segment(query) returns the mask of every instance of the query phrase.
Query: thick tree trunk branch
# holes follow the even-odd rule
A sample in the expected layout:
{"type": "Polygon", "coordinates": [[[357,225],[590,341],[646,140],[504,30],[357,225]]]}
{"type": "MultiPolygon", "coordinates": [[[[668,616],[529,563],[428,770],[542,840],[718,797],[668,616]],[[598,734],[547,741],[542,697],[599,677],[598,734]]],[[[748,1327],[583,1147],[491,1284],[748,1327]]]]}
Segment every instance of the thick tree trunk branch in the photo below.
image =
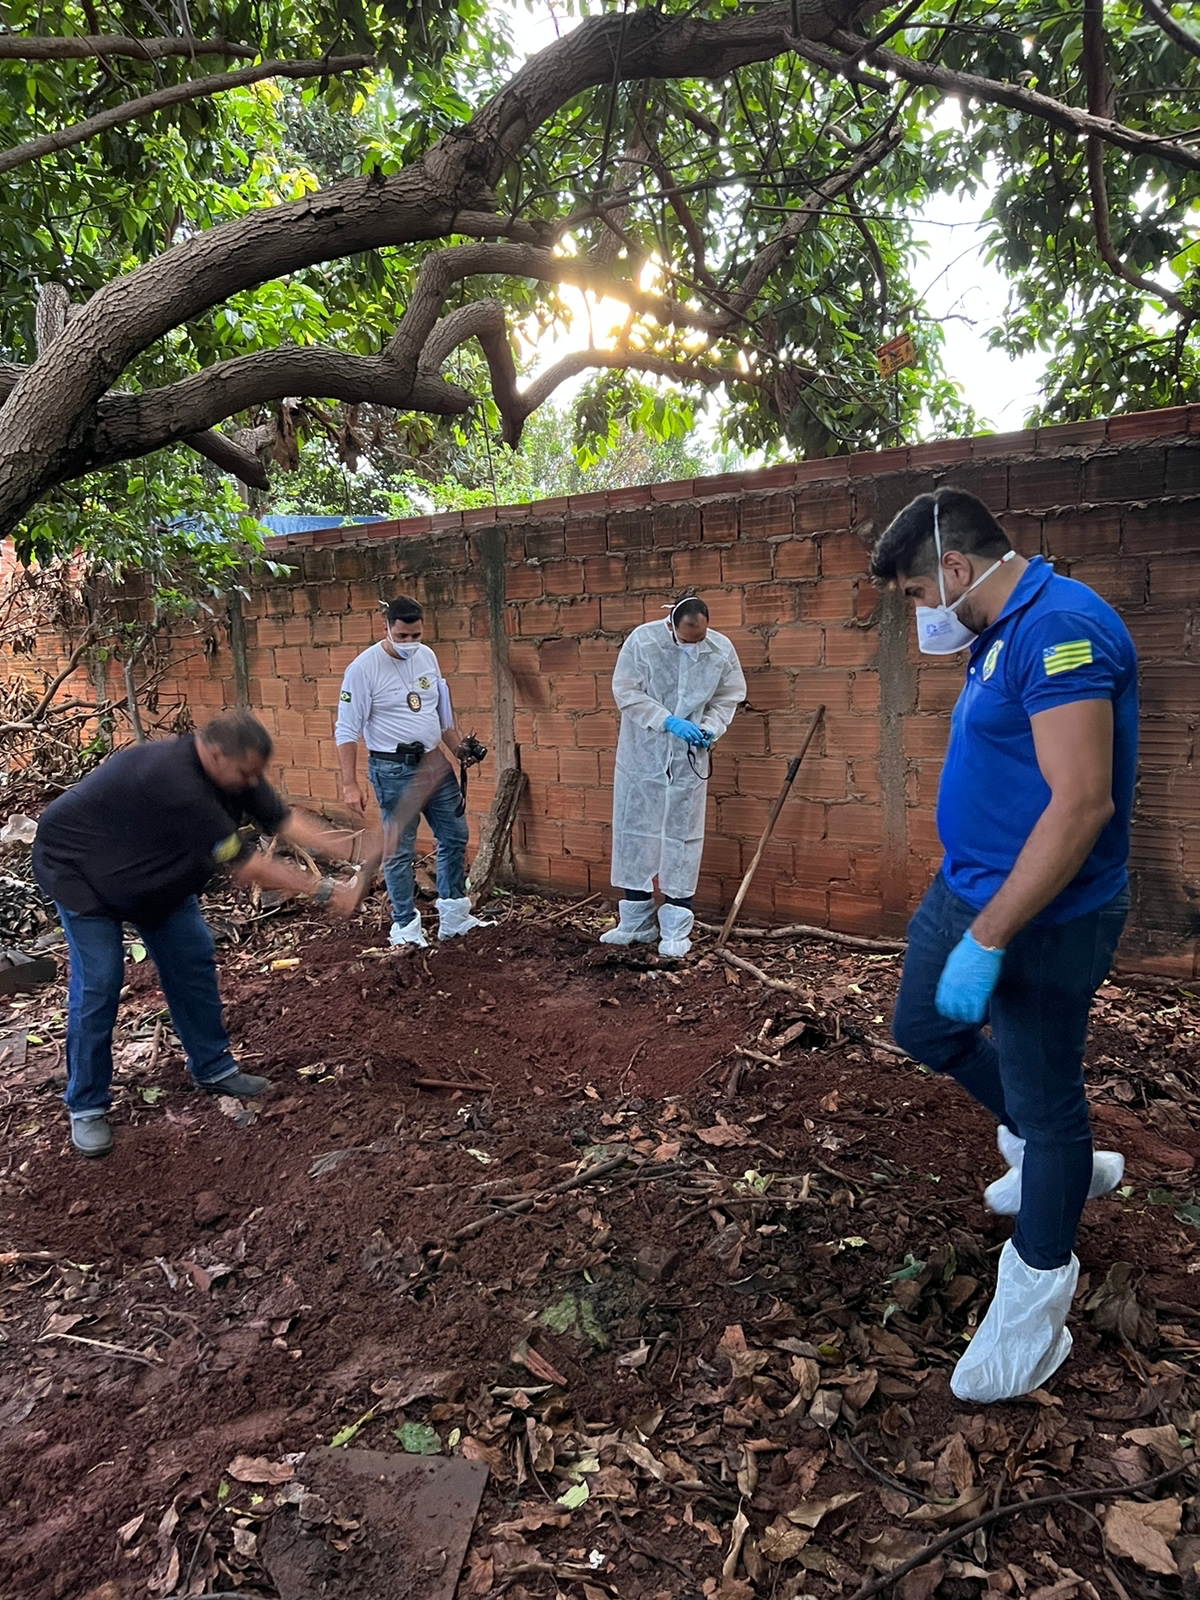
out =
{"type": "Polygon", "coordinates": [[[148,61],[171,57],[198,58],[208,56],[235,58],[253,58],[259,52],[251,45],[229,41],[219,37],[204,39],[185,37],[139,39],[115,34],[65,37],[0,33],[0,59],[14,59],[47,61],[115,57],[128,57],[148,61]]]}
{"type": "Polygon", "coordinates": [[[1167,5],[1158,0],[1141,0],[1143,12],[1150,18],[1179,46],[1200,59],[1200,36],[1194,34],[1177,21],[1171,14],[1167,5]]]}
{"type": "MultiPolygon", "coordinates": [[[[1122,261],[1112,237],[1111,218],[1104,168],[1104,145],[1098,137],[1089,136],[1086,143],[1086,163],[1097,245],[1102,259],[1115,276],[1145,294],[1158,298],[1189,325],[1196,317],[1188,304],[1167,287],[1141,275],[1122,261]]],[[[1114,89],[1107,70],[1103,18],[1103,0],[1083,0],[1082,55],[1088,98],[1088,110],[1097,115],[1112,117],[1114,110],[1114,89]]]]}
{"type": "Polygon", "coordinates": [[[214,464],[221,470],[231,474],[247,485],[264,491],[270,488],[270,479],[266,469],[256,454],[228,436],[211,429],[182,438],[182,443],[214,464]]]}
{"type": "Polygon", "coordinates": [[[106,110],[82,122],[38,137],[0,152],[0,173],[82,143],[101,133],[179,104],[211,96],[273,77],[282,77],[299,80],[361,69],[372,65],[374,58],[367,56],[352,56],[319,61],[296,61],[272,60],[250,67],[188,80],[106,110]]]}
{"type": "MultiPolygon", "coordinates": [[[[101,431],[96,406],[133,358],[183,321],[199,316],[234,293],[309,266],[372,249],[465,233],[483,237],[511,232],[502,221],[481,214],[490,204],[490,186],[548,116],[587,88],[617,80],[724,75],[740,65],[771,58],[788,48],[794,27],[820,38],[874,10],[880,0],[790,0],[757,13],[735,12],[714,21],[649,12],[631,13],[618,58],[621,17],[594,17],[526,64],[471,123],[438,141],[426,157],[390,177],[373,174],[202,232],[95,293],[49,350],[28,369],[0,411],[0,534],[8,532],[44,490],[88,468],[88,437],[101,431]]],[[[432,385],[436,411],[460,408],[459,396],[447,385],[432,385]]],[[[210,410],[170,438],[197,432],[216,419],[210,410]]],[[[292,383],[287,391],[334,392],[292,383]]]]}
{"type": "MultiPolygon", "coordinates": [[[[1200,171],[1200,153],[1179,141],[1143,132],[1113,120],[1086,112],[1034,90],[958,71],[882,48],[869,50],[866,59],[911,83],[942,88],[949,93],[976,98],[1026,113],[1065,131],[1082,136],[1093,135],[1120,148],[1194,171],[1200,171]]],[[[811,59],[819,59],[821,64],[851,66],[854,54],[862,49],[863,42],[845,31],[835,30],[829,38],[845,54],[828,60],[824,52],[804,51],[811,59]]]]}

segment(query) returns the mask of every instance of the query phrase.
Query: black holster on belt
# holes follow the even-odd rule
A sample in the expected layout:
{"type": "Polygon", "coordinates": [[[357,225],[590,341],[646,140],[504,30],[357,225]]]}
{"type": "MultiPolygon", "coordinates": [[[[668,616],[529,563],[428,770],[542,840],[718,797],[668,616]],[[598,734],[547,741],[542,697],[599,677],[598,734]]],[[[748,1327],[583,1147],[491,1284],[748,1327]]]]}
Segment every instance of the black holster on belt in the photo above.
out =
{"type": "Polygon", "coordinates": [[[369,750],[368,754],[376,759],[397,762],[402,764],[415,766],[419,764],[425,754],[425,746],[419,742],[414,742],[409,744],[398,744],[393,751],[381,751],[369,750]]]}

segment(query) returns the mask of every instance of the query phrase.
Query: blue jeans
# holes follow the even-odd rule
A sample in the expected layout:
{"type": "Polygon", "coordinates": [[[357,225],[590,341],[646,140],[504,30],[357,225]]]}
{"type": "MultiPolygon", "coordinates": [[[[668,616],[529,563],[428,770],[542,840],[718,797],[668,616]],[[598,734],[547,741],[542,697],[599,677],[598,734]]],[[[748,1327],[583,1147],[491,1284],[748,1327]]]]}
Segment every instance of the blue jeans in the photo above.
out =
{"type": "MultiPolygon", "coordinates": [[[[436,840],[436,877],[438,897],[445,900],[465,897],[466,855],[469,833],[466,817],[455,815],[461,800],[459,788],[450,772],[422,810],[436,840]]],[[[406,926],[415,914],[415,890],[413,865],[419,817],[415,817],[398,838],[396,851],[384,864],[385,881],[395,921],[406,926]]],[[[394,810],[415,776],[417,766],[369,757],[368,773],[380,810],[385,818],[394,810]]]]}
{"type": "Polygon", "coordinates": [[[978,912],[952,892],[939,872],[908,926],[908,944],[892,1027],[894,1040],[910,1055],[934,1071],[950,1074],[997,1119],[1025,1140],[1020,1208],[1012,1241],[1023,1261],[1033,1269],[1051,1270],[1068,1264],[1092,1176],[1092,1143],[1082,1064],[1090,1004],[1111,963],[1129,907],[1127,889],[1096,911],[1061,924],[1024,928],[1009,944],[989,1009],[990,1039],[977,1027],[947,1020],[936,1011],[935,992],[945,961],[978,912]]]}
{"type": "MultiPolygon", "coordinates": [[[[112,1033],[125,977],[121,921],[110,915],[81,915],[57,906],[69,949],[68,1015],[66,1048],[68,1080],[64,1100],[71,1114],[103,1113],[109,1109],[112,1072],[112,1033]]],[[[154,962],[176,1032],[186,1052],[189,1070],[197,1084],[210,1085],[238,1071],[222,1019],[212,938],[194,895],[159,924],[133,925],[154,962]]]]}

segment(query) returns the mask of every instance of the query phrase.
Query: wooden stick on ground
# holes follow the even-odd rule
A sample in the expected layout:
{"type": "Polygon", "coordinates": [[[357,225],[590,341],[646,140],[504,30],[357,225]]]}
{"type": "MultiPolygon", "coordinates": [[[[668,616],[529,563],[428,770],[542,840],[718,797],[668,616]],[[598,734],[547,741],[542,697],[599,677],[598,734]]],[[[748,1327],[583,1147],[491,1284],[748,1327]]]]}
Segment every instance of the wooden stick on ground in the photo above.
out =
{"type": "MultiPolygon", "coordinates": [[[[778,941],[809,938],[834,943],[850,948],[899,954],[906,951],[907,943],[903,940],[874,939],[809,925],[795,924],[777,928],[761,928],[739,927],[736,935],[739,939],[778,941]]],[[[697,921],[696,925],[701,931],[716,933],[720,931],[716,925],[697,921]]]]}
{"type": "Polygon", "coordinates": [[[824,714],[825,708],[822,703],[815,709],[799,753],[790,762],[782,785],[772,807],[752,860],[739,887],[732,906],[717,940],[717,948],[721,949],[728,939],[786,799],[792,787],[800,766],[824,714]]]}

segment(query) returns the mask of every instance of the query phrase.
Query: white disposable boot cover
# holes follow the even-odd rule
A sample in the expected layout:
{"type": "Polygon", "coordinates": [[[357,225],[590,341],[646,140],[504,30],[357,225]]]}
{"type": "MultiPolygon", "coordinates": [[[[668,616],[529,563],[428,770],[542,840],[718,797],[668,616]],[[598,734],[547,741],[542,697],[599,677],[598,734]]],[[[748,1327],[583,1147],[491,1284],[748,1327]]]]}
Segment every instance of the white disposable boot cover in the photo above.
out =
{"type": "Polygon", "coordinates": [[[493,922],[477,918],[472,914],[469,897],[450,899],[437,899],[435,903],[439,916],[438,939],[443,940],[462,935],[476,928],[495,926],[493,922]]]}
{"type": "MultiPolygon", "coordinates": [[[[987,1209],[998,1215],[1017,1215],[1021,1201],[1021,1172],[1026,1142],[1001,1123],[997,1131],[997,1142],[1001,1155],[1009,1163],[1009,1171],[984,1189],[984,1202],[987,1209]]],[[[1095,1151],[1093,1155],[1092,1177],[1087,1198],[1091,1200],[1110,1193],[1117,1188],[1124,1174],[1124,1157],[1117,1151],[1095,1151]]]]}
{"type": "Polygon", "coordinates": [[[1001,1252],[995,1295],[967,1350],[953,1371],[949,1385],[957,1399],[978,1403],[989,1403],[1023,1396],[1045,1383],[1067,1358],[1073,1345],[1066,1323],[1079,1273],[1079,1261],[1073,1254],[1067,1266],[1049,1270],[1032,1269],[1021,1258],[1010,1239],[1001,1252]]]}
{"type": "Polygon", "coordinates": [[[394,921],[390,927],[389,942],[393,947],[408,944],[426,947],[427,943],[424,935],[419,911],[415,911],[409,922],[403,925],[394,921]]]}
{"type": "Polygon", "coordinates": [[[634,901],[622,899],[619,903],[619,925],[600,936],[600,942],[610,945],[627,946],[636,943],[653,943],[658,936],[655,924],[655,907],[652,899],[634,901]]]}
{"type": "Polygon", "coordinates": [[[690,933],[694,925],[694,913],[688,908],[665,903],[659,907],[658,918],[661,937],[658,947],[658,955],[665,957],[681,957],[686,955],[691,948],[690,933]]]}

